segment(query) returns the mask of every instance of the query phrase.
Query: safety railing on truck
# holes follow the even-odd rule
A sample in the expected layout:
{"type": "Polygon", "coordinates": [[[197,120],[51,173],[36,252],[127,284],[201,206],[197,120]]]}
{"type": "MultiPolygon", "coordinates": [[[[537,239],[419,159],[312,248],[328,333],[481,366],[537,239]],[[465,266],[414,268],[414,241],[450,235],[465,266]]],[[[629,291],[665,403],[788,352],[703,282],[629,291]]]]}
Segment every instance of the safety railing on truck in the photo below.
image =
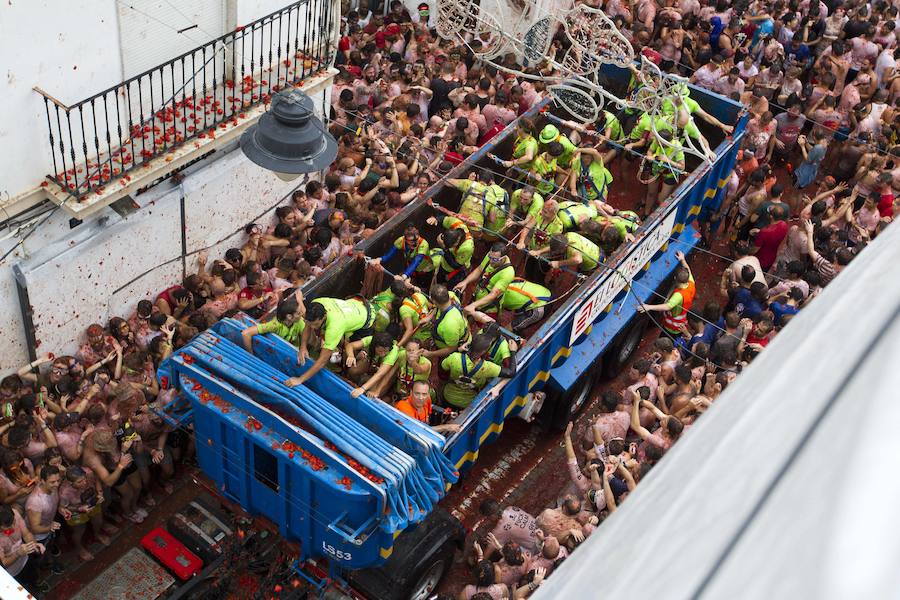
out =
{"type": "MultiPolygon", "coordinates": [[[[733,170],[747,115],[740,105],[722,96],[691,86],[691,94],[707,112],[721,121],[734,124],[734,131],[715,147],[716,159],[710,164],[702,162],[688,174],[669,198],[651,215],[637,232],[635,241],[624,245],[562,302],[519,351],[517,375],[498,387],[492,381],[458,419],[461,429],[449,439],[445,452],[456,467],[463,470],[477,458],[480,447],[501,432],[505,419],[518,413],[534,392],[549,385],[555,390],[573,393],[597,367],[597,358],[610,348],[627,330],[635,317],[638,300],[648,303],[667,281],[677,264],[674,254],[677,248],[688,254],[697,242],[696,233],[690,225],[703,208],[715,210],[721,202],[723,190],[733,170]]],[[[423,214],[434,214],[426,202],[446,193],[442,181],[427,190],[422,197],[406,206],[380,228],[376,235],[356,246],[357,257],[345,257],[303,290],[306,298],[359,292],[344,287],[363,278],[358,255],[380,256],[401,232],[406,222],[424,221],[423,214]]],[[[487,156],[509,146],[515,131],[515,122],[445,176],[463,179],[472,168],[487,168],[478,164],[493,164],[487,156]]],[[[609,65],[605,71],[609,81],[624,87],[628,72],[609,65]]],[[[548,99],[524,114],[541,122],[543,112],[553,107],[548,99]]]]}

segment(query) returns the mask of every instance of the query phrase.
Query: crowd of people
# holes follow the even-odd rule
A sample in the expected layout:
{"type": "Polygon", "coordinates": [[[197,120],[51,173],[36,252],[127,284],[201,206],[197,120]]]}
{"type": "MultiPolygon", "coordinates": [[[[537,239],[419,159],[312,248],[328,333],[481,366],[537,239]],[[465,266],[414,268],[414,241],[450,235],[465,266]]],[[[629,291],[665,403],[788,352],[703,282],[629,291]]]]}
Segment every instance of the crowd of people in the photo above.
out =
{"type": "MultiPolygon", "coordinates": [[[[637,231],[643,218],[683,180],[687,144],[712,152],[695,118],[728,135],[734,129],[704,111],[685,87],[669,100],[661,117],[609,110],[588,126],[558,119],[521,117],[548,94],[539,79],[519,78],[475,59],[476,39],[464,44],[438,39],[428,3],[411,14],[396,0],[384,16],[360,8],[344,12],[329,127],[339,142],[338,158],[319,180],[309,182],[275,213],[275,223],[247,225],[245,242],[212,262],[200,252],[196,272],[136,306],[135,314],[88,327],[83,345],[72,356],[47,355],[0,380],[0,560],[8,572],[36,591],[46,590],[46,575],[60,572],[58,536],[63,532],[80,561],[93,560],[85,538],[107,544],[122,524],[143,522],[161,493],[170,493],[176,462],[192,456],[191,433],[169,426],[156,410],[175,390],[160,389],[155,369],[172,352],[223,317],[242,311],[260,321],[243,332],[249,352],[256,334],[275,333],[297,346],[303,372],[285,383],[299,386],[323,367],[338,372],[354,385],[352,395],[377,397],[448,435],[459,429],[452,421],[492,381],[515,375],[517,349],[552,304],[566,295],[551,283],[563,272],[576,282],[596,269],[637,231]],[[367,257],[368,269],[390,282],[362,297],[305,299],[299,290],[437,182],[459,195],[455,211],[436,204],[426,224],[439,234],[428,240],[411,222],[385,254],[367,257]],[[473,165],[465,179],[448,178],[449,171],[515,121],[511,152],[488,167],[473,165]],[[612,162],[640,158],[620,170],[649,183],[638,207],[615,207],[609,201],[612,162]]],[[[885,2],[788,1],[610,0],[598,3],[649,61],[748,106],[750,117],[723,204],[698,216],[705,251],[724,263],[717,297],[705,298],[701,310],[694,275],[681,254],[672,294],[640,308],[660,327],[653,351],[632,364],[627,388],[602,391],[599,414],[584,430],[567,430],[564,440],[571,480],[552,505],[536,515],[491,501],[482,506],[486,522],[470,536],[467,555],[474,581],[458,592],[463,599],[524,598],[607,517],[740,372],[892,219],[900,182],[900,113],[896,109],[900,75],[895,74],[897,8],[885,2]]],[[[566,36],[556,35],[550,52],[565,51],[566,36]]],[[[531,75],[548,74],[544,64],[521,69],[531,75]]]]}

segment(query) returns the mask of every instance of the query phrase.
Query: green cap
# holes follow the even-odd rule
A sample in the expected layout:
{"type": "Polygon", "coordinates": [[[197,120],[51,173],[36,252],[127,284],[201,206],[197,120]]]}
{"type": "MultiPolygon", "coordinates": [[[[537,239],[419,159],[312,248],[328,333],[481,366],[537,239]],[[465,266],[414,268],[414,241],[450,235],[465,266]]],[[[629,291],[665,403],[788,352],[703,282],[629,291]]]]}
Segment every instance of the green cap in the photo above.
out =
{"type": "Polygon", "coordinates": [[[543,129],[540,134],[539,138],[540,142],[544,144],[548,144],[553,141],[557,138],[559,134],[559,130],[552,124],[547,124],[543,129]]]}

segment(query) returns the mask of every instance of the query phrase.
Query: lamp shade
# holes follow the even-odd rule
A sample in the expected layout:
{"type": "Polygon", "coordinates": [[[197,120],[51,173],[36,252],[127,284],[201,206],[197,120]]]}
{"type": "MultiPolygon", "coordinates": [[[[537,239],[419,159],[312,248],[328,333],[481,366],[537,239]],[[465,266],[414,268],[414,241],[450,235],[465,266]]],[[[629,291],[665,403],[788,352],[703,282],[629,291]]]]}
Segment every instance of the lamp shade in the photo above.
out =
{"type": "Polygon", "coordinates": [[[273,96],[269,110],[260,117],[259,121],[242,134],[240,144],[245,155],[254,163],[268,170],[284,175],[299,175],[323,170],[335,160],[337,153],[337,141],[325,129],[316,116],[312,99],[298,89],[290,89],[273,96]]]}

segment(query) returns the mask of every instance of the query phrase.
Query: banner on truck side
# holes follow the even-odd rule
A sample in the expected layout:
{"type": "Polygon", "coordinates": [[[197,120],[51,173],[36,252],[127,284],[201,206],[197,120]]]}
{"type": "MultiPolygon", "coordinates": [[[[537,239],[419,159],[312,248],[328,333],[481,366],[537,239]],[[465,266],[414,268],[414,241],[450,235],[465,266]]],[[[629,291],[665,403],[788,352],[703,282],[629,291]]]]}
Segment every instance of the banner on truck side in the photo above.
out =
{"type": "Polygon", "coordinates": [[[644,236],[616,267],[616,271],[609,270],[608,275],[591,297],[574,314],[569,343],[570,347],[580,337],[614,299],[653,256],[669,239],[674,227],[677,211],[673,208],[656,227],[644,236]]]}

